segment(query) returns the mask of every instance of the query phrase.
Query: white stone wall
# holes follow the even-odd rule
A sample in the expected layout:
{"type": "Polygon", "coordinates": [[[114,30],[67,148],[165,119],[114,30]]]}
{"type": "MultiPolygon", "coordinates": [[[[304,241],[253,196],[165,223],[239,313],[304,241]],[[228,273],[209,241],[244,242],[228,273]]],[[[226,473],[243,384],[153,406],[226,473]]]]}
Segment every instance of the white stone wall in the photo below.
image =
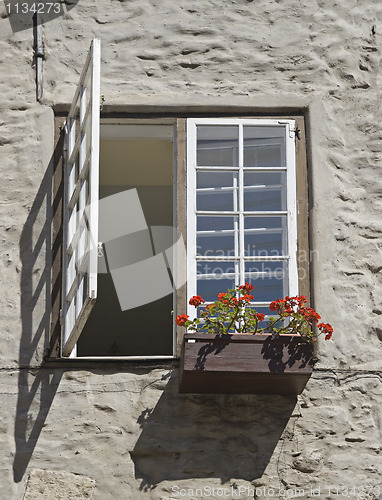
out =
{"type": "Polygon", "coordinates": [[[0,14],[0,274],[2,297],[0,304],[0,391],[3,410],[0,414],[0,498],[26,498],[163,499],[180,498],[176,488],[190,488],[191,498],[211,498],[205,490],[201,496],[196,488],[213,487],[288,489],[301,488],[305,496],[326,499],[340,498],[328,486],[349,487],[350,498],[378,499],[381,473],[381,451],[382,231],[381,212],[382,176],[381,83],[382,3],[371,0],[230,0],[224,1],[82,0],[65,16],[44,24],[44,95],[41,103],[36,103],[32,29],[12,34],[8,19],[0,14]],[[52,194],[53,106],[69,105],[92,37],[102,39],[102,89],[108,109],[136,106],[171,106],[184,109],[233,105],[255,112],[302,111],[306,113],[311,201],[312,288],[315,308],[336,328],[333,342],[319,342],[317,367],[303,395],[299,399],[267,396],[190,396],[177,394],[177,371],[170,366],[93,368],[84,370],[40,368],[49,338],[52,194]],[[375,488],[362,494],[361,486],[375,488]]]}

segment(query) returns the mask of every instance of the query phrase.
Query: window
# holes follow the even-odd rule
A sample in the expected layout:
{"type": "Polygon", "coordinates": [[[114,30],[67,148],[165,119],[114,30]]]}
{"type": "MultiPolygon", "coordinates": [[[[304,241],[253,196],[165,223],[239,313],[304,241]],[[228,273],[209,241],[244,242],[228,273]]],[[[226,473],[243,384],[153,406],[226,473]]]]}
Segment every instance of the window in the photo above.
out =
{"type": "MultiPolygon", "coordinates": [[[[201,295],[206,301],[206,305],[217,298],[218,293],[247,282],[254,285],[255,306],[258,311],[267,314],[269,303],[277,298],[298,293],[295,139],[293,120],[230,119],[189,119],[187,130],[187,172],[188,194],[187,226],[188,258],[188,279],[189,295],[201,295]]],[[[195,310],[192,306],[188,314],[193,315],[195,310]]]]}
{"type": "Polygon", "coordinates": [[[83,70],[66,123],[66,156],[64,174],[63,277],[62,300],[62,353],[65,357],[71,354],[97,297],[97,252],[98,230],[99,137],[100,62],[100,40],[94,40],[83,70]]]}
{"type": "Polygon", "coordinates": [[[94,41],[66,122],[66,156],[64,182],[63,239],[63,277],[61,315],[62,332],[61,355],[75,357],[172,358],[177,355],[177,341],[172,312],[185,312],[188,296],[200,294],[208,301],[214,300],[218,292],[249,280],[255,287],[256,310],[265,312],[270,301],[287,294],[308,293],[307,277],[308,261],[299,262],[299,257],[307,252],[307,186],[304,165],[304,148],[295,137],[296,128],[304,128],[300,118],[193,118],[189,116],[104,118],[100,121],[100,90],[99,86],[100,42],[94,41]]]}

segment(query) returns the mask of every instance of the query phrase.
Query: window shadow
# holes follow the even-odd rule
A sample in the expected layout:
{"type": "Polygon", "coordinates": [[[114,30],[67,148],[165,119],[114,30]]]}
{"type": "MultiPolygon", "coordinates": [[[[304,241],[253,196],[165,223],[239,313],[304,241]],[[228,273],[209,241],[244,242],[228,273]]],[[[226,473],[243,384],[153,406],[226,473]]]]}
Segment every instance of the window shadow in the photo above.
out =
{"type": "MultiPolygon", "coordinates": [[[[61,249],[59,239],[52,241],[52,221],[56,211],[61,210],[60,189],[53,195],[53,178],[60,165],[56,158],[61,156],[63,149],[63,137],[61,136],[57,144],[31,208],[20,238],[20,254],[22,266],[21,275],[21,297],[20,301],[22,328],[19,357],[18,395],[16,409],[14,433],[15,445],[15,452],[13,468],[15,482],[21,482],[32,456],[59,385],[63,373],[43,367],[40,362],[50,350],[52,339],[50,335],[51,329],[51,304],[55,304],[59,298],[59,279],[52,284],[52,262],[60,256],[61,249]]],[[[54,328],[55,336],[59,328],[58,321],[54,328]]]]}
{"type": "Polygon", "coordinates": [[[270,460],[296,405],[297,396],[229,395],[214,395],[178,394],[178,376],[174,371],[161,397],[155,407],[145,409],[137,420],[142,430],[131,455],[135,468],[135,477],[141,480],[140,490],[152,489],[162,481],[172,481],[193,478],[219,478],[222,484],[232,479],[252,481],[262,476],[270,460]]]}

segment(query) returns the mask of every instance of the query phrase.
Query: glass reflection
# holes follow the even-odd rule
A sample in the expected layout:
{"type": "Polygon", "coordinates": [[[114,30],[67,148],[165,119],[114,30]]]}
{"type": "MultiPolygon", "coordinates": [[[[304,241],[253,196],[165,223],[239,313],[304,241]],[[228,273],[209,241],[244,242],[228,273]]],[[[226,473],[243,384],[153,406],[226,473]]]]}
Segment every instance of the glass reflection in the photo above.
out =
{"type": "Polygon", "coordinates": [[[233,172],[197,172],[197,192],[196,196],[197,200],[197,210],[202,211],[208,210],[211,211],[233,211],[237,206],[237,174],[233,172]]]}
{"type": "Polygon", "coordinates": [[[276,217],[252,217],[248,216],[244,218],[244,256],[283,256],[287,255],[287,215],[276,217]]]}
{"type": "Polygon", "coordinates": [[[197,255],[202,256],[235,256],[235,232],[234,225],[237,220],[237,217],[220,217],[198,216],[197,219],[197,255]]]}
{"type": "Polygon", "coordinates": [[[197,166],[236,166],[238,162],[238,126],[209,126],[201,125],[197,127],[197,166]]]}
{"type": "Polygon", "coordinates": [[[245,126],[243,131],[244,137],[244,167],[253,167],[272,168],[285,166],[285,156],[283,152],[285,151],[285,127],[281,126],[280,127],[274,126],[269,127],[259,126],[245,126]]]}
{"type": "Polygon", "coordinates": [[[286,210],[286,172],[244,172],[244,210],[249,211],[277,211],[286,210]]]}

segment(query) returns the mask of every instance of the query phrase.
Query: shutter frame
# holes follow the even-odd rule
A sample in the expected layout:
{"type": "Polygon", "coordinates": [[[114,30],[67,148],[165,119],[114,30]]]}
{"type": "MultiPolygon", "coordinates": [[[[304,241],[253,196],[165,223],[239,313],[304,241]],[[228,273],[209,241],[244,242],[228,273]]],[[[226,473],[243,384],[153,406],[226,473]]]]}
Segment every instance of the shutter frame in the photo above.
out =
{"type": "Polygon", "coordinates": [[[64,175],[63,244],[62,341],[61,355],[66,357],[75,355],[75,346],[97,298],[97,258],[99,209],[98,205],[99,179],[100,97],[100,40],[93,39],[74,97],[65,126],[66,135],[64,175]]]}

